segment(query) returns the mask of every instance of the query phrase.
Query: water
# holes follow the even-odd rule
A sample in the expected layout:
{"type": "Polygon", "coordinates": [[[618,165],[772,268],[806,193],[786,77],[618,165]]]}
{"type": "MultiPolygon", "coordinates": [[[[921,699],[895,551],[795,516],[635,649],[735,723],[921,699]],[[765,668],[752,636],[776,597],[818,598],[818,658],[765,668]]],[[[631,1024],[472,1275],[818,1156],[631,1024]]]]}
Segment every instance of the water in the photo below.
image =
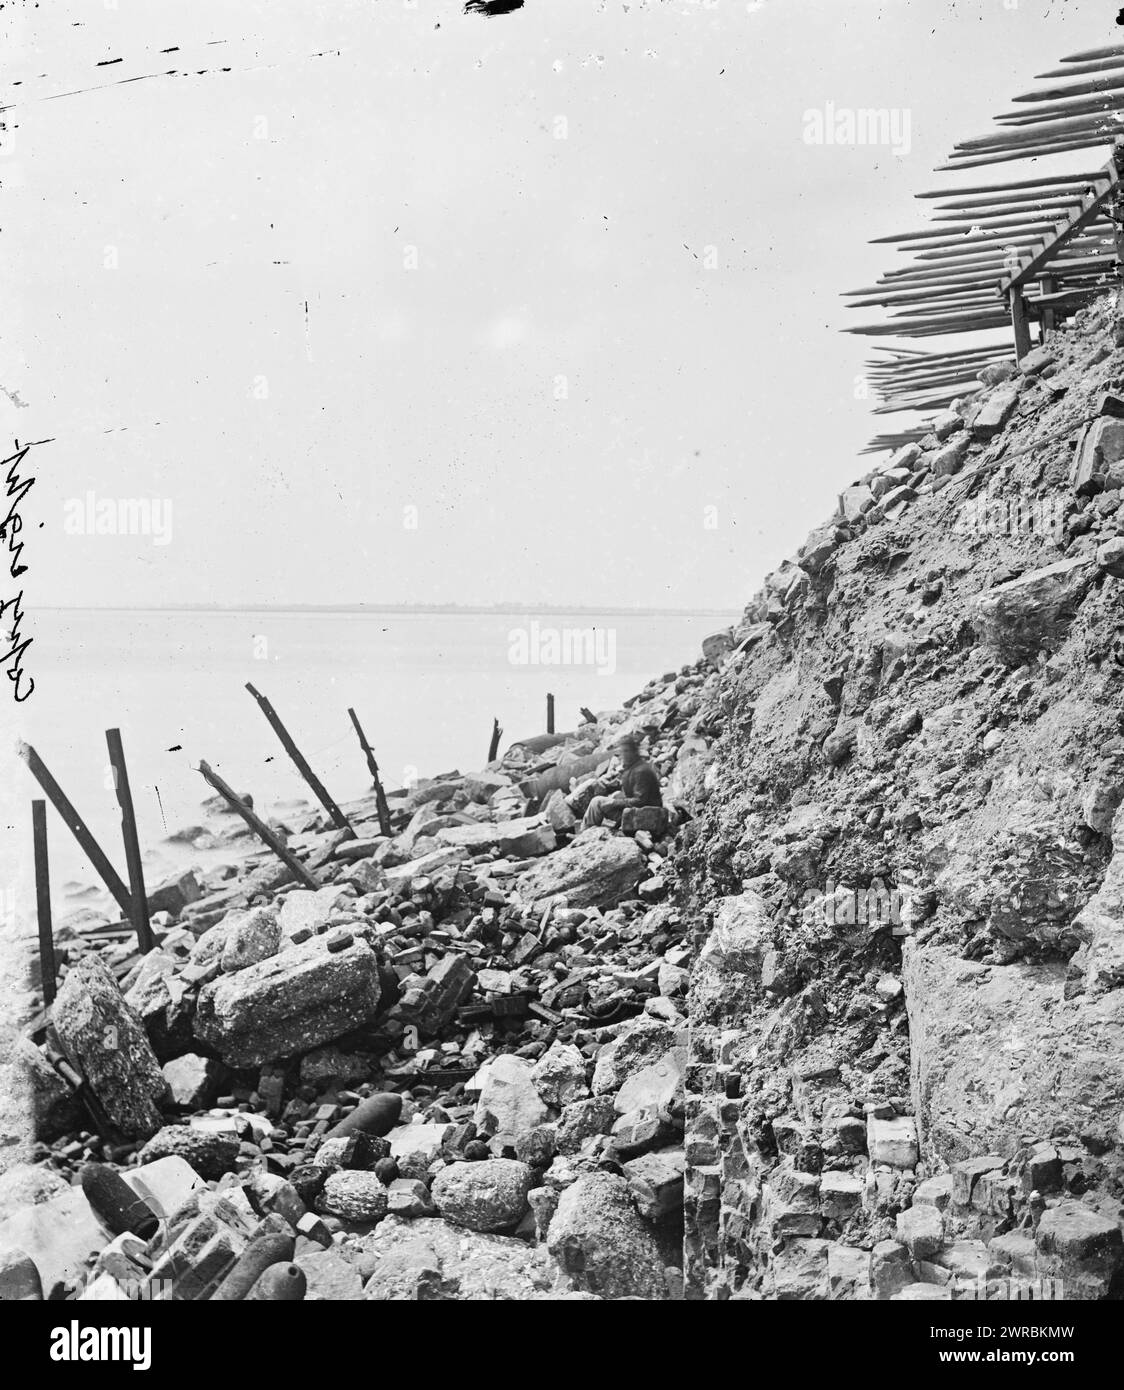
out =
{"type": "MultiPolygon", "coordinates": [[[[697,659],[701,638],[731,621],[712,615],[539,614],[535,631],[530,614],[413,612],[354,613],[43,610],[28,615],[25,633],[35,636],[24,662],[37,687],[15,713],[14,730],[37,749],[124,878],[119,811],[109,771],[104,730],[121,728],[149,883],[172,868],[201,859],[192,849],[165,843],[170,832],[205,821],[199,804],[213,793],[195,770],[201,758],[266,812],[310,794],[244,685],[251,681],[270,701],[336,801],[345,802],[369,790],[369,775],[346,711],[353,705],[373,746],[388,789],[450,769],[475,770],[485,763],[494,715],[504,728],[501,750],[518,738],[545,731],[546,692],[555,694],[557,729],[575,728],[582,704],[595,711],[616,708],[650,678],[697,659]],[[600,629],[600,647],[590,653],[599,664],[514,664],[511,654],[551,658],[548,630],[600,629]]],[[[52,882],[71,901],[104,902],[77,893],[94,875],[55,812],[49,811],[52,882]]],[[[30,798],[41,794],[21,763],[9,807],[25,872],[30,860],[30,798]]]]}

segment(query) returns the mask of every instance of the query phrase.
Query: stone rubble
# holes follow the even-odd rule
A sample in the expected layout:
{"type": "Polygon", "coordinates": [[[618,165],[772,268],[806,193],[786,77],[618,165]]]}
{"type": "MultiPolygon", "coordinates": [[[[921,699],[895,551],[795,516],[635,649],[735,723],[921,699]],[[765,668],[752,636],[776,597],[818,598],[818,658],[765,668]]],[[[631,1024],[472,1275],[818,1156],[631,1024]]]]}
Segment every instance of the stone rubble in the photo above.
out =
{"type": "Polygon", "coordinates": [[[139,961],[128,941],[79,918],[59,926],[65,976],[47,1030],[20,1048],[39,1100],[37,1161],[0,1178],[0,1298],[115,1297],[148,1280],[165,1299],[584,1300],[934,1300],[1023,1297],[1120,1300],[1124,1289],[1124,352],[1114,346],[1114,306],[1102,300],[1018,363],[993,366],[915,442],[841,491],[837,510],[764,583],[734,627],[706,638],[701,659],[568,733],[525,739],[481,771],[443,773],[391,796],[393,835],[380,834],[373,795],[347,808],[355,839],[297,809],[278,829],[324,885],[308,892],[262,854],[230,872],[182,875],[157,889],[159,949],[139,961]],[[638,735],[663,781],[665,808],[626,814],[619,829],[579,827],[615,739],[638,735]],[[160,1219],[157,1236],[114,1235],[84,1195],[82,1167],[115,1168],[160,1219]]]}
{"type": "Polygon", "coordinates": [[[674,860],[697,951],[690,982],[684,1176],[687,1298],[914,1300],[1053,1298],[1117,1300],[1124,1294],[1124,879],[1124,589],[1124,431],[1120,426],[1124,355],[1115,345],[1115,304],[1104,299],[1018,363],[980,372],[980,389],[954,402],[925,436],[843,491],[837,512],[761,587],[733,636],[753,646],[724,670],[715,704],[726,716],[674,860]]]}
{"type": "MultiPolygon", "coordinates": [[[[713,733],[702,711],[733,645],[727,632],[709,639],[701,661],[653,682],[623,710],[604,712],[569,735],[523,741],[481,772],[425,780],[391,798],[393,836],[379,835],[374,796],[346,808],[357,837],[344,838],[317,815],[280,827],[323,884],[310,892],[261,856],[232,876],[183,875],[160,890],[159,949],[138,961],[127,939],[66,932],[65,977],[51,1020],[58,1047],[114,1122],[101,1130],[42,1096],[38,1172],[58,1175],[51,1202],[82,1210],[73,1238],[56,1249],[37,1223],[0,1224],[0,1251],[15,1243],[0,1298],[13,1296],[38,1264],[44,1296],[117,1297],[135,1281],[156,1280],[155,1298],[220,1298],[396,1299],[681,1297],[683,1115],[689,932],[674,904],[669,856],[688,803],[670,792],[686,740],[704,757],[713,733]],[[596,777],[605,775],[616,739],[636,733],[669,790],[666,809],[628,814],[620,828],[579,829],[596,777]],[[100,1164],[121,1172],[161,1220],[155,1238],[120,1245],[78,1182],[100,1164]],[[129,1048],[109,1065],[84,1040],[92,1029],[116,1029],[129,1048]],[[96,1018],[77,1020],[77,1001],[96,980],[96,1018]]],[[[46,1085],[58,1075],[37,1052],[46,1085]]]]}

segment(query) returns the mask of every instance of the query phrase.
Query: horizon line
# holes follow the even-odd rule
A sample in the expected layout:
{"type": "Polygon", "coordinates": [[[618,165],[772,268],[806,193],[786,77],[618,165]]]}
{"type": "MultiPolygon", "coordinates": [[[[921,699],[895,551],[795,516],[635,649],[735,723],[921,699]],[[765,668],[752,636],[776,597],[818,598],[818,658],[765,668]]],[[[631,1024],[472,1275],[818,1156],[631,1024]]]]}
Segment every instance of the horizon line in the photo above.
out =
{"type": "Polygon", "coordinates": [[[455,602],[436,603],[331,604],[297,603],[267,604],[262,603],[230,604],[102,605],[98,604],[60,605],[43,604],[30,611],[47,612],[262,612],[386,612],[503,613],[600,614],[607,613],[654,615],[741,616],[743,609],[705,605],[681,608],[619,605],[498,603],[494,604],[459,604],[455,602]]]}

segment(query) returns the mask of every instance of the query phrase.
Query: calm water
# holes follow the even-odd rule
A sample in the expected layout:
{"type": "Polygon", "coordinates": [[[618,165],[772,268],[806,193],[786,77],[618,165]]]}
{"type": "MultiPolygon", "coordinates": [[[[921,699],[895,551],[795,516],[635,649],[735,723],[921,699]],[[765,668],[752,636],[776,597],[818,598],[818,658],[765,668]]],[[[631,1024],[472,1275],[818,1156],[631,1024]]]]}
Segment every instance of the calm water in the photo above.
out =
{"type": "MultiPolygon", "coordinates": [[[[162,843],[170,831],[203,821],[199,803],[212,793],[194,768],[202,757],[238,790],[252,792],[259,809],[309,794],[244,685],[251,681],[271,702],[332,794],[342,802],[368,790],[368,773],[346,711],[354,705],[377,756],[388,787],[450,769],[475,770],[486,761],[493,715],[504,728],[501,750],[517,738],[544,731],[546,693],[555,694],[558,730],[575,727],[581,704],[595,711],[614,708],[654,676],[696,659],[702,637],[729,624],[729,617],[542,614],[536,644],[530,616],[522,614],[167,613],[58,610],[30,614],[25,631],[35,637],[24,663],[36,682],[35,692],[17,711],[14,732],[33,743],[124,877],[117,804],[108,775],[104,730],[117,726],[122,733],[149,878],[197,855],[162,843]],[[602,630],[597,665],[513,663],[511,655],[550,658],[548,629],[602,630]]],[[[51,877],[58,888],[93,878],[68,832],[50,810],[51,877]]],[[[9,809],[26,866],[30,859],[30,798],[39,791],[21,763],[9,809]]]]}

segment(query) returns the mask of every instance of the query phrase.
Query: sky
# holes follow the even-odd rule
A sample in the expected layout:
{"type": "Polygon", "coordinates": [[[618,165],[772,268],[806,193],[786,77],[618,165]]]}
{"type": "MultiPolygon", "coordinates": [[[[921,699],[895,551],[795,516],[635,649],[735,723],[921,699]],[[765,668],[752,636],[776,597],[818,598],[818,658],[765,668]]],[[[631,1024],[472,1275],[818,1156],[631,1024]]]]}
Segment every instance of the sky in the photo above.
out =
{"type": "MultiPolygon", "coordinates": [[[[895,262],[872,238],[924,225],[914,193],[957,180],[930,171],[1064,54],[1118,41],[1114,5],[1038,0],[629,0],[528,0],[522,11],[488,20],[445,0],[312,4],[307,0],[55,0],[6,15],[7,127],[0,152],[3,223],[0,427],[9,438],[34,441],[34,484],[25,501],[24,606],[438,602],[740,607],[872,461],[858,456],[870,436],[909,419],[871,416],[862,376],[871,341],[839,332],[857,317],[839,298],[895,262]],[[808,115],[828,106],[896,112],[896,147],[807,144],[808,115]],[[108,534],[111,514],[133,533],[108,534]]],[[[1102,155],[1063,155],[1061,171],[1098,167],[1102,155]]],[[[989,171],[1013,179],[1033,171],[1023,162],[989,171]]]]}

